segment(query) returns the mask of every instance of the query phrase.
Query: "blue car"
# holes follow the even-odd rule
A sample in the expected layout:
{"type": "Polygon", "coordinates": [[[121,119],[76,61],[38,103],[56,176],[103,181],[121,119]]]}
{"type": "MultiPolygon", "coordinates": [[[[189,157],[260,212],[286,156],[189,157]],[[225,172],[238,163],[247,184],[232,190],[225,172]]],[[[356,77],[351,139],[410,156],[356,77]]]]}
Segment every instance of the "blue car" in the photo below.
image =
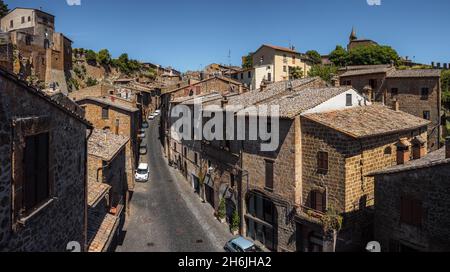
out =
{"type": "Polygon", "coordinates": [[[238,237],[233,239],[226,243],[224,247],[225,251],[230,252],[261,252],[263,251],[252,242],[242,237],[238,237]]]}

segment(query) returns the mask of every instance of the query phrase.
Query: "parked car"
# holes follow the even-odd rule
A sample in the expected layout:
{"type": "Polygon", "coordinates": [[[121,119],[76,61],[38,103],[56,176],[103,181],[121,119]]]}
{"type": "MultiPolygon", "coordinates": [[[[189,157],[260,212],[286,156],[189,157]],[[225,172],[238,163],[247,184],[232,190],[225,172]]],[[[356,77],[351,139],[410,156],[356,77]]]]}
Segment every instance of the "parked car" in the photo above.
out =
{"type": "Polygon", "coordinates": [[[147,146],[145,145],[141,145],[139,148],[139,154],[142,155],[146,155],[148,151],[147,146]]]}
{"type": "Polygon", "coordinates": [[[262,250],[252,242],[242,237],[238,237],[233,239],[226,243],[224,247],[225,251],[230,252],[262,252],[262,250]]]}
{"type": "Polygon", "coordinates": [[[149,175],[149,168],[148,164],[144,163],[140,163],[142,164],[139,164],[137,171],[136,169],[135,180],[138,182],[144,182],[148,181],[149,175]]]}
{"type": "Polygon", "coordinates": [[[146,136],[145,129],[140,129],[138,133],[138,138],[140,139],[144,139],[146,136]]]}
{"type": "Polygon", "coordinates": [[[155,114],[160,115],[161,114],[161,110],[157,110],[156,109],[155,114]]]}
{"type": "Polygon", "coordinates": [[[148,119],[150,120],[154,120],[156,116],[155,115],[154,113],[153,113],[149,115],[148,119]]]}
{"type": "Polygon", "coordinates": [[[142,128],[146,129],[150,127],[149,126],[148,122],[143,122],[142,124],[142,128]]]}

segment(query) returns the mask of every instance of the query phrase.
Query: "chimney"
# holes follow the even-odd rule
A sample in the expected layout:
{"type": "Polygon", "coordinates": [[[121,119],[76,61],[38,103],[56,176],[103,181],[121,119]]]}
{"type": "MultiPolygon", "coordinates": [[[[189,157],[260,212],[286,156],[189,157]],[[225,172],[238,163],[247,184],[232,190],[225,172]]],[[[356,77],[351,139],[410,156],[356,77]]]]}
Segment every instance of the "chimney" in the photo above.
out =
{"type": "Polygon", "coordinates": [[[413,139],[415,140],[412,141],[413,147],[413,159],[416,160],[422,158],[427,155],[426,141],[420,136],[417,137],[413,139]]]}
{"type": "Polygon", "coordinates": [[[397,163],[398,165],[402,165],[409,161],[410,161],[410,149],[411,143],[406,139],[408,138],[402,138],[398,144],[397,145],[397,163]]]}
{"type": "Polygon", "coordinates": [[[400,112],[400,105],[398,100],[396,100],[394,101],[394,105],[393,109],[398,112],[399,110],[400,112]]]}
{"type": "Polygon", "coordinates": [[[445,152],[446,157],[444,158],[449,159],[450,159],[450,136],[446,138],[445,143],[445,152]]]}
{"type": "Polygon", "coordinates": [[[434,70],[435,67],[435,62],[431,62],[431,65],[434,70]]]}

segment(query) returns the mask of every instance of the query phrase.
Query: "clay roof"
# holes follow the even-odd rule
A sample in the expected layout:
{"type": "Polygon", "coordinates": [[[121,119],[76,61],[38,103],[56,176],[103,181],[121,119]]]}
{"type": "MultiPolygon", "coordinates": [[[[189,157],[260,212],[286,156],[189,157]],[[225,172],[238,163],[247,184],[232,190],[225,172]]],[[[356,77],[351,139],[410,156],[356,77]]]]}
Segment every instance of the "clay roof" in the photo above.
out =
{"type": "Polygon", "coordinates": [[[7,71],[0,67],[0,76],[12,81],[24,88],[27,91],[45,100],[59,109],[70,116],[84,124],[89,128],[93,128],[92,124],[83,116],[71,109],[66,107],[63,103],[61,103],[57,100],[53,99],[42,91],[37,89],[34,87],[29,85],[27,82],[20,79],[15,75],[7,71]]]}
{"type": "Polygon", "coordinates": [[[107,184],[101,182],[97,182],[96,180],[89,178],[88,179],[88,198],[87,202],[89,207],[95,207],[102,198],[108,193],[111,188],[111,186],[107,184]]]}
{"type": "Polygon", "coordinates": [[[368,106],[358,107],[342,110],[320,113],[306,114],[304,117],[321,124],[334,129],[355,138],[362,138],[382,135],[411,130],[427,126],[431,122],[406,113],[401,111],[395,111],[378,104],[368,106]]]}
{"type": "Polygon", "coordinates": [[[392,67],[374,67],[376,68],[362,69],[356,69],[350,70],[340,75],[342,77],[355,76],[360,75],[373,74],[386,73],[390,71],[391,70],[396,69],[392,67]]]}
{"type": "Polygon", "coordinates": [[[130,138],[120,135],[116,135],[112,133],[107,131],[102,131],[95,128],[92,133],[88,143],[88,154],[101,158],[102,160],[109,161],[126,145],[130,138]]]}
{"type": "Polygon", "coordinates": [[[121,103],[117,101],[120,98],[114,98],[117,100],[112,101],[111,97],[87,97],[79,100],[77,100],[77,103],[81,105],[85,104],[90,101],[95,102],[113,107],[122,110],[130,112],[135,112],[139,111],[139,109],[135,107],[129,106],[124,103],[121,103]]]}
{"type": "Polygon", "coordinates": [[[440,77],[441,73],[441,71],[437,69],[409,69],[407,70],[398,70],[390,71],[387,76],[389,78],[395,78],[414,77],[440,77]]]}
{"type": "MultiPolygon", "coordinates": [[[[269,84],[262,92],[260,89],[251,91],[229,98],[229,105],[237,105],[246,107],[270,99],[272,99],[283,94],[288,91],[286,86],[289,86],[289,82],[285,81],[269,84]]],[[[321,79],[317,77],[312,78],[306,78],[294,80],[290,82],[293,90],[301,89],[305,85],[321,79]]]]}
{"type": "Polygon", "coordinates": [[[433,152],[432,152],[420,159],[410,161],[402,165],[398,165],[378,171],[370,173],[369,175],[372,176],[397,173],[401,172],[427,168],[450,163],[450,159],[445,158],[445,147],[433,152]]]}
{"type": "Polygon", "coordinates": [[[286,52],[290,53],[294,53],[298,54],[300,53],[296,51],[286,47],[276,46],[275,45],[263,44],[256,52],[260,50],[260,49],[264,47],[268,47],[273,49],[286,52]]]}
{"type": "Polygon", "coordinates": [[[343,67],[338,69],[340,71],[358,70],[363,70],[379,68],[388,68],[392,66],[389,64],[381,64],[379,65],[352,65],[343,67]]]}
{"type": "Polygon", "coordinates": [[[211,80],[217,79],[230,83],[237,85],[243,85],[242,83],[233,79],[221,76],[214,76],[209,78],[208,78],[190,85],[186,85],[181,87],[163,92],[163,94],[167,94],[179,91],[189,87],[192,87],[211,80]]]}
{"type": "Polygon", "coordinates": [[[90,209],[88,211],[88,220],[89,220],[87,237],[88,241],[88,252],[105,252],[108,248],[112,241],[117,229],[119,221],[119,217],[110,214],[106,214],[98,213],[90,209]]]}
{"type": "Polygon", "coordinates": [[[279,106],[279,117],[283,118],[287,118],[291,119],[305,111],[315,107],[325,102],[335,96],[352,89],[352,88],[347,86],[345,87],[338,87],[316,88],[310,88],[302,89],[298,91],[289,92],[285,92],[283,96],[271,100],[263,101],[254,105],[263,104],[269,106],[279,106]]]}
{"type": "Polygon", "coordinates": [[[29,8],[17,7],[13,9],[8,12],[5,16],[9,14],[18,9],[32,10],[35,11],[42,13],[43,13],[52,17],[56,17],[55,16],[47,12],[45,12],[39,9],[29,8]]]}

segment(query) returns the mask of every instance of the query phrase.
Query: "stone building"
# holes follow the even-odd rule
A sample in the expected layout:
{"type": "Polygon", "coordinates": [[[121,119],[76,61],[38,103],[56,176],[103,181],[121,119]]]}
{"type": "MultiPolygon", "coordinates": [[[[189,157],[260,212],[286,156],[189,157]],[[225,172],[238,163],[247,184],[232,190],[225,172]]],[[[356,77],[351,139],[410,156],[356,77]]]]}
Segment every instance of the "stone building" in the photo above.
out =
{"type": "Polygon", "coordinates": [[[380,242],[383,252],[411,252],[415,251],[430,252],[448,252],[450,248],[449,212],[450,208],[450,140],[446,139],[446,146],[423,157],[417,156],[416,160],[407,161],[403,164],[369,174],[375,177],[375,202],[376,206],[375,219],[375,240],[380,242]]]}
{"type": "MultiPolygon", "coordinates": [[[[86,119],[90,121],[96,129],[104,130],[112,132],[113,134],[125,136],[130,139],[126,146],[126,155],[127,159],[126,164],[126,170],[128,189],[130,192],[134,190],[134,174],[139,158],[139,142],[137,137],[141,118],[139,113],[139,109],[134,107],[130,104],[122,101],[114,96],[106,96],[102,97],[87,97],[76,101],[84,109],[85,113],[86,119]]],[[[129,194],[126,199],[129,200],[129,194]]]]}
{"type": "Polygon", "coordinates": [[[8,33],[11,44],[17,49],[17,58],[9,60],[14,63],[14,72],[24,78],[35,77],[47,85],[51,84],[55,85],[65,93],[67,93],[67,84],[64,76],[72,69],[72,41],[60,33],[55,32],[55,16],[40,10],[27,8],[16,8],[12,10],[0,20],[0,26],[1,30],[8,33]]]}
{"type": "Polygon", "coordinates": [[[361,66],[344,68],[340,77],[340,85],[350,85],[363,94],[371,101],[380,102],[388,106],[393,107],[398,100],[399,105],[399,109],[403,111],[424,119],[431,121],[428,131],[429,150],[436,150],[440,148],[441,126],[441,94],[440,71],[430,69],[398,70],[394,67],[389,65],[378,65],[374,66],[361,66]]]}
{"type": "MultiPolygon", "coordinates": [[[[429,122],[406,113],[393,110],[378,104],[374,105],[349,86],[330,88],[320,79],[304,79],[295,81],[271,84],[262,89],[239,94],[228,94],[212,93],[201,96],[203,106],[214,105],[223,108],[230,106],[243,106],[245,110],[233,112],[237,117],[254,105],[280,106],[279,148],[272,152],[263,152],[259,149],[264,141],[245,140],[241,141],[179,141],[174,137],[170,138],[169,160],[178,167],[199,194],[217,210],[220,200],[225,198],[231,209],[238,209],[241,220],[241,234],[261,243],[271,250],[280,251],[342,251],[363,248],[362,244],[371,237],[373,210],[373,179],[365,177],[367,173],[397,164],[397,145],[406,139],[410,141],[422,139],[422,145],[426,151],[427,126],[429,122]],[[329,232],[324,232],[325,222],[333,211],[343,218],[344,225],[338,233],[336,246],[330,241],[329,232]]],[[[195,98],[183,97],[172,100],[173,104],[191,105],[195,98]]]]}
{"type": "Polygon", "coordinates": [[[92,129],[92,125],[83,117],[43,93],[29,86],[12,74],[0,69],[0,212],[0,251],[65,251],[69,242],[78,242],[83,250],[86,242],[86,225],[85,216],[87,197],[87,129],[92,129]]]}
{"type": "Polygon", "coordinates": [[[89,252],[102,252],[110,250],[114,245],[116,238],[119,234],[120,226],[124,223],[126,206],[125,207],[128,188],[126,172],[126,145],[130,139],[128,137],[113,134],[108,131],[103,131],[95,129],[89,139],[88,148],[88,231],[87,243],[89,252]]]}
{"type": "Polygon", "coordinates": [[[353,28],[349,38],[349,42],[347,46],[347,50],[349,51],[355,48],[360,47],[365,47],[373,45],[378,45],[378,43],[372,40],[368,39],[359,39],[357,36],[355,28],[353,28]]]}

